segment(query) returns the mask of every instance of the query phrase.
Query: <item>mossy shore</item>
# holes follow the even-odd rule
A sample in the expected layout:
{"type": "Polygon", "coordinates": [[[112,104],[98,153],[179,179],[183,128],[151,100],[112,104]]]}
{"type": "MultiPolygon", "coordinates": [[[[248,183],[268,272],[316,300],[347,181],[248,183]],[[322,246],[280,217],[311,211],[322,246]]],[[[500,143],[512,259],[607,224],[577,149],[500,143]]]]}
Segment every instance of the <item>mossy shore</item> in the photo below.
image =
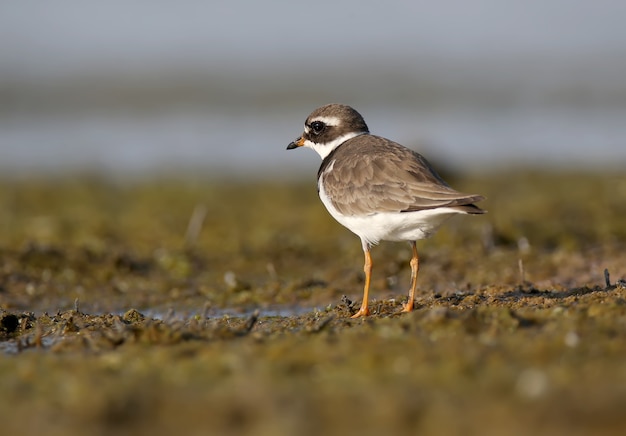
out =
{"type": "Polygon", "coordinates": [[[514,172],[446,178],[459,190],[486,195],[487,216],[454,218],[433,238],[417,244],[422,259],[415,312],[398,315],[409,285],[409,245],[384,243],[373,249],[372,317],[350,320],[360,301],[363,283],[362,254],[358,238],[332,220],[316,197],[314,182],[273,182],[175,177],[114,181],[88,176],[0,180],[0,433],[5,434],[258,434],[513,434],[622,434],[626,422],[622,412],[626,391],[626,177],[620,173],[514,172]]]}

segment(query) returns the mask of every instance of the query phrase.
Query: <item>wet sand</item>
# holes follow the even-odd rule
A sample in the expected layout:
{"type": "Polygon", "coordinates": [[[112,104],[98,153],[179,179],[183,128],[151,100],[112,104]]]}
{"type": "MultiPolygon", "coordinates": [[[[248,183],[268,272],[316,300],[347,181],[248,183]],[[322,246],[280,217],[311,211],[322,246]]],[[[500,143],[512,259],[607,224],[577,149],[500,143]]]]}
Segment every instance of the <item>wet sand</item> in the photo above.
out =
{"type": "Polygon", "coordinates": [[[372,317],[350,320],[360,301],[363,281],[361,248],[357,238],[332,220],[316,197],[314,183],[201,180],[176,177],[116,183],[91,177],[0,181],[0,253],[2,260],[0,291],[0,426],[3,434],[220,434],[530,434],[621,434],[626,423],[622,410],[626,395],[626,252],[626,176],[618,174],[533,173],[519,172],[448,179],[460,190],[485,194],[488,216],[455,218],[432,239],[418,243],[422,261],[416,311],[398,315],[409,285],[409,244],[384,243],[373,250],[372,317]]]}

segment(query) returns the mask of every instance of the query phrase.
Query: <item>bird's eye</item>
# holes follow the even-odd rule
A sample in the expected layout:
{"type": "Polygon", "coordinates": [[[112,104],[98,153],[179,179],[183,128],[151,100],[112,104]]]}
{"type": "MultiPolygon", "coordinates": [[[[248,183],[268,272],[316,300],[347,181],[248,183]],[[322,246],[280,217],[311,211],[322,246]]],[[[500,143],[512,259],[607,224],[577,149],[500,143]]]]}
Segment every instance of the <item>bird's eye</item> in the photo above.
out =
{"type": "Polygon", "coordinates": [[[323,122],[319,121],[315,121],[311,123],[311,128],[314,134],[318,134],[322,132],[325,128],[326,126],[323,122]]]}

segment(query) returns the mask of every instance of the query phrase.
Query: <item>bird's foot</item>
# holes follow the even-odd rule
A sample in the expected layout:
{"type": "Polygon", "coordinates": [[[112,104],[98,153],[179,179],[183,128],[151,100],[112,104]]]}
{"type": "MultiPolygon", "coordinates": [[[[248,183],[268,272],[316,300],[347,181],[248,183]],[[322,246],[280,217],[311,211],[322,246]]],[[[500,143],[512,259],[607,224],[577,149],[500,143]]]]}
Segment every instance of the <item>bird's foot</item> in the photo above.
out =
{"type": "Polygon", "coordinates": [[[399,312],[402,313],[412,312],[414,308],[414,302],[411,298],[410,300],[403,304],[402,308],[403,309],[399,312]]]}
{"type": "Polygon", "coordinates": [[[361,307],[358,312],[357,312],[353,315],[350,317],[353,319],[370,315],[370,312],[367,306],[361,306],[361,307]]]}

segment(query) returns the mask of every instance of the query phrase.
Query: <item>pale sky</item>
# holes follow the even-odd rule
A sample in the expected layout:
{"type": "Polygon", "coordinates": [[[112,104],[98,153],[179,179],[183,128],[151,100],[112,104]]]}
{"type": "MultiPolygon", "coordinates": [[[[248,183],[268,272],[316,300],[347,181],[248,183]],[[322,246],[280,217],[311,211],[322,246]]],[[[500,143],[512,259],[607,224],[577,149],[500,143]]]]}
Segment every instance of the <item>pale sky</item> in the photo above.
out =
{"type": "Polygon", "coordinates": [[[196,65],[204,68],[250,66],[261,68],[278,66],[306,68],[353,58],[420,60],[423,55],[453,58],[491,56],[510,57],[541,54],[551,56],[626,55],[626,2],[617,0],[576,1],[568,0],[517,1],[513,0],[434,1],[430,0],[411,1],[389,0],[381,2],[322,0],[299,2],[283,0],[249,1],[204,1],[112,0],[106,1],[66,0],[46,1],[30,0],[8,1],[0,2],[0,74],[70,74],[102,68],[120,70],[149,66],[196,65]]]}

